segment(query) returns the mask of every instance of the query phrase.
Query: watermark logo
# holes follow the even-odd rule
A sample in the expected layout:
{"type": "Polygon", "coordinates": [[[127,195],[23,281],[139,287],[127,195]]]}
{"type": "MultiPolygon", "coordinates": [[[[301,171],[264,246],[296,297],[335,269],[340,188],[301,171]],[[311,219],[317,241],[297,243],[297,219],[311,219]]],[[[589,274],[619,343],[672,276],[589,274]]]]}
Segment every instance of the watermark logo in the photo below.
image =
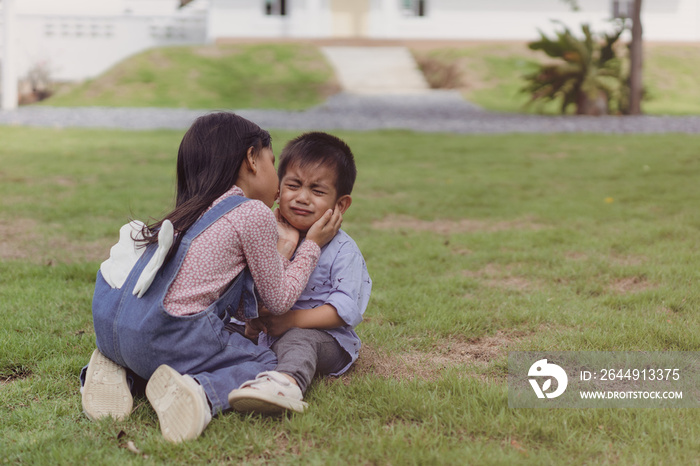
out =
{"type": "Polygon", "coordinates": [[[542,409],[567,408],[700,408],[700,351],[658,351],[609,352],[599,351],[511,351],[508,355],[508,403],[510,408],[538,408],[542,409]]]}
{"type": "Polygon", "coordinates": [[[536,378],[528,379],[538,398],[555,398],[563,394],[567,387],[568,383],[568,378],[566,372],[558,365],[547,362],[547,359],[542,359],[535,362],[530,368],[528,372],[528,377],[548,377],[544,381],[541,388],[536,378]],[[551,387],[553,377],[557,382],[557,387],[555,391],[551,392],[547,392],[551,387]]]}

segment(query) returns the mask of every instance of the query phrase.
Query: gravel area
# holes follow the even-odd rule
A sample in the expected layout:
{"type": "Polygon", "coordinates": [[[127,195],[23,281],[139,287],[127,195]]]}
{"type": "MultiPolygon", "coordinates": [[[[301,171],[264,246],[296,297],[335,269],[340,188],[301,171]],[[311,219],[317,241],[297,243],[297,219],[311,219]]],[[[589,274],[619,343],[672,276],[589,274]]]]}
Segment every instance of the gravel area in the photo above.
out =
{"type": "MultiPolygon", "coordinates": [[[[700,133],[700,116],[655,116],[617,117],[549,116],[493,113],[485,111],[463,100],[456,91],[432,91],[408,95],[354,95],[342,93],[331,97],[322,105],[303,111],[257,110],[235,110],[241,115],[268,129],[309,130],[353,130],[402,129],[425,132],[476,133],[572,133],[576,132],[603,133],[700,133]]],[[[0,125],[11,126],[113,128],[132,130],[173,129],[187,129],[195,118],[212,110],[167,109],[161,108],[103,108],[97,107],[63,108],[44,106],[28,106],[9,111],[0,111],[0,125]]]]}

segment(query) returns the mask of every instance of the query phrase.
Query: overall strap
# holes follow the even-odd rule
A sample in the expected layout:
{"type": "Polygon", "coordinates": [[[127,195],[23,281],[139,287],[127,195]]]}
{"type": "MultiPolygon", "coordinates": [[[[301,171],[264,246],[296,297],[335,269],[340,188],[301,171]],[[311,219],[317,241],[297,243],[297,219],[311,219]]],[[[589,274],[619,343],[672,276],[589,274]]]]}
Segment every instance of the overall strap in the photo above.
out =
{"type": "MultiPolygon", "coordinates": [[[[235,310],[228,304],[232,301],[237,303],[241,303],[244,310],[244,314],[247,319],[258,317],[258,304],[254,289],[254,281],[248,268],[246,267],[217,301],[209,307],[217,309],[217,315],[228,318],[235,310]]],[[[234,195],[224,199],[201,216],[188,230],[183,238],[175,260],[168,265],[169,272],[166,272],[170,277],[165,288],[167,289],[174,278],[177,270],[182,262],[191,242],[214,223],[229,212],[250,199],[240,196],[234,195]]]]}
{"type": "Polygon", "coordinates": [[[224,199],[206,212],[190,227],[183,238],[182,242],[190,242],[193,240],[214,223],[229,212],[243,203],[251,199],[237,195],[233,195],[224,199]]]}
{"type": "MultiPolygon", "coordinates": [[[[135,284],[132,289],[134,294],[140,298],[144,296],[157,276],[163,277],[165,273],[169,277],[166,288],[174,278],[192,241],[215,222],[230,211],[249,199],[241,196],[234,195],[224,199],[206,212],[190,227],[183,237],[175,257],[163,267],[165,256],[170,246],[166,245],[161,252],[162,245],[159,236],[159,244],[150,244],[130,272],[129,276],[134,276],[133,280],[135,284]]],[[[170,226],[169,238],[172,238],[172,226],[170,226]]]]}

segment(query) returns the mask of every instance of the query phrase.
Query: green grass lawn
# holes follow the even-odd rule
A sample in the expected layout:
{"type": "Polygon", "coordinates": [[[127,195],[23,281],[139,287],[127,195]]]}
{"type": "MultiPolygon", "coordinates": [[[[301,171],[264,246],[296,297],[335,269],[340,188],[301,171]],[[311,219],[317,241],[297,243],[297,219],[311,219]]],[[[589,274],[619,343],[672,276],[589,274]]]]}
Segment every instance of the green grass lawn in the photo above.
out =
{"type": "MultiPolygon", "coordinates": [[[[182,131],[136,132],[11,128],[0,128],[0,362],[0,456],[5,462],[27,464],[273,463],[284,464],[556,464],[696,464],[700,455],[700,412],[696,409],[509,409],[506,379],[509,350],[677,350],[700,351],[699,315],[700,243],[699,137],[684,135],[450,135],[401,132],[339,133],[355,151],[360,175],[344,227],[361,246],[375,285],[365,321],[356,329],[365,344],[356,368],[341,378],[316,382],[306,397],[312,408],[304,415],[272,418],[227,414],[215,419],[199,440],[175,446],[162,441],[155,414],[143,397],[136,400],[134,413],[127,421],[90,422],[81,412],[77,376],[94,347],[90,304],[95,274],[126,219],[160,215],[170,207],[176,150],[182,131]],[[131,441],[140,453],[127,449],[131,441]]],[[[276,153],[295,134],[273,131],[276,153]]]]}
{"type": "MultiPolygon", "coordinates": [[[[469,45],[434,48],[430,47],[414,48],[413,53],[417,60],[427,65],[426,77],[437,85],[459,89],[467,99],[489,110],[507,112],[534,112],[550,114],[560,113],[560,104],[555,102],[540,106],[524,107],[530,96],[520,91],[524,85],[523,75],[534,71],[538,63],[551,59],[541,52],[534,52],[528,49],[526,43],[475,43],[469,45]]],[[[645,43],[644,72],[645,99],[643,103],[643,112],[651,114],[679,115],[700,114],[700,46],[693,44],[667,44],[645,43]]]]}
{"type": "Polygon", "coordinates": [[[149,50],[121,62],[97,78],[78,85],[66,86],[44,103],[48,105],[63,106],[177,107],[204,109],[280,108],[285,109],[301,109],[322,103],[327,96],[338,91],[333,72],[317,48],[300,44],[234,45],[174,47],[149,50]]]}

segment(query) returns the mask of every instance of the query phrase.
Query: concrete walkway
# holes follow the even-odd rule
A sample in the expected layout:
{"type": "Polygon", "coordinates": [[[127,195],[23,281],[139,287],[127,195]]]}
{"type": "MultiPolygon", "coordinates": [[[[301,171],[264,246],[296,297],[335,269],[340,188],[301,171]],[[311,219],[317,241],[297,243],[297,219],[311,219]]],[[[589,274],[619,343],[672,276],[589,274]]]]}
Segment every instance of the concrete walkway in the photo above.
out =
{"type": "Polygon", "coordinates": [[[344,92],[352,94],[380,94],[385,95],[430,93],[429,86],[408,49],[404,47],[347,47],[335,46],[333,47],[322,47],[321,50],[334,69],[344,92]]]}
{"type": "MultiPolygon", "coordinates": [[[[492,133],[700,133],[700,116],[673,117],[657,116],[618,117],[550,116],[493,113],[484,111],[461,99],[457,92],[435,92],[422,95],[360,95],[343,93],[331,97],[325,104],[303,111],[257,110],[235,110],[238,114],[255,122],[264,128],[296,131],[319,130],[352,130],[403,129],[424,132],[479,134],[492,133]]],[[[108,128],[130,130],[173,129],[185,131],[196,118],[214,110],[151,108],[102,108],[98,107],[62,108],[43,106],[25,106],[13,111],[0,111],[0,125],[12,126],[108,128]]]]}

